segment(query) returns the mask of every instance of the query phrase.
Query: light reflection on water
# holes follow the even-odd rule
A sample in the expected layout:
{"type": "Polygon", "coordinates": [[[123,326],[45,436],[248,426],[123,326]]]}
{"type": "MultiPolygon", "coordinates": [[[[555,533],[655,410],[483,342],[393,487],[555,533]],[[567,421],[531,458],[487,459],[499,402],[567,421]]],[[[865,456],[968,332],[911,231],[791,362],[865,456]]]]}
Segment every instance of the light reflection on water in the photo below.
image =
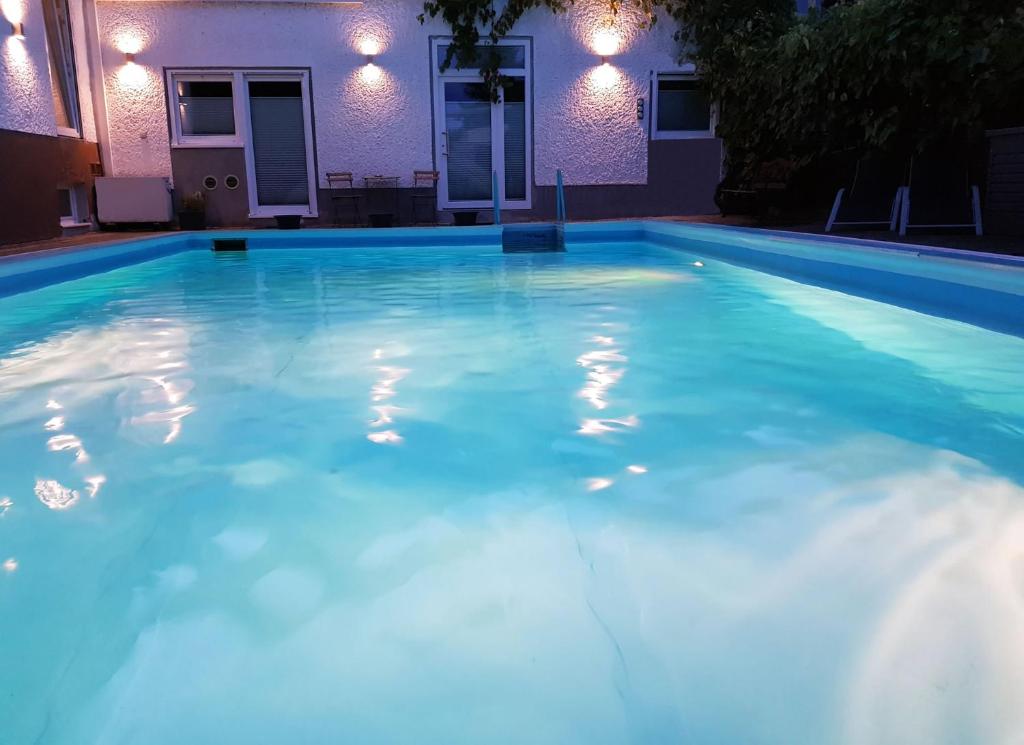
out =
{"type": "Polygon", "coordinates": [[[476,250],[260,251],[227,260],[203,253],[177,256],[0,301],[0,494],[0,639],[0,719],[11,742],[84,743],[261,742],[630,743],[1008,743],[1024,729],[1024,466],[1019,457],[1024,429],[1024,341],[655,248],[576,246],[562,257],[508,257],[476,250]]]}

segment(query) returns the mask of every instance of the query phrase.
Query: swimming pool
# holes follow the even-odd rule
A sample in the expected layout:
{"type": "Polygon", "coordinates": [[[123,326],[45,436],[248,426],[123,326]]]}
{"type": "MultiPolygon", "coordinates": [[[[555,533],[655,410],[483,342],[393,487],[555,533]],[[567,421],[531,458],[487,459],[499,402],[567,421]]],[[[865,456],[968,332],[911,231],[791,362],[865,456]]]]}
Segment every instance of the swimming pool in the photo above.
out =
{"type": "Polygon", "coordinates": [[[7,743],[559,743],[1009,743],[1024,730],[1024,338],[1019,314],[1023,269],[867,246],[650,223],[573,227],[565,255],[502,255],[491,231],[251,233],[247,254],[213,254],[207,237],[177,237],[0,263],[0,448],[0,741],[7,743]]]}

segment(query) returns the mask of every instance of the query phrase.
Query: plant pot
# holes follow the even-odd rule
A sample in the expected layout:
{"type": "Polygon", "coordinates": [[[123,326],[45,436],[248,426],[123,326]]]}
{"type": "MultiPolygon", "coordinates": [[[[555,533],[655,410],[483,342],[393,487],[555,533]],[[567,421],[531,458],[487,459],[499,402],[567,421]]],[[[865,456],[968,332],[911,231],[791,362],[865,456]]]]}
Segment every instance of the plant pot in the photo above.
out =
{"type": "Polygon", "coordinates": [[[476,225],[478,213],[477,211],[458,211],[453,213],[453,218],[455,226],[471,226],[476,225]]]}
{"type": "Polygon", "coordinates": [[[370,214],[369,217],[371,227],[376,228],[388,228],[393,226],[393,215],[389,213],[377,213],[375,214],[370,214]]]}
{"type": "Polygon", "coordinates": [[[178,221],[180,229],[190,231],[206,229],[205,212],[186,211],[178,212],[178,221]]]}
{"type": "Polygon", "coordinates": [[[283,230],[293,230],[301,228],[301,215],[277,215],[275,218],[277,224],[277,228],[283,230]]]}

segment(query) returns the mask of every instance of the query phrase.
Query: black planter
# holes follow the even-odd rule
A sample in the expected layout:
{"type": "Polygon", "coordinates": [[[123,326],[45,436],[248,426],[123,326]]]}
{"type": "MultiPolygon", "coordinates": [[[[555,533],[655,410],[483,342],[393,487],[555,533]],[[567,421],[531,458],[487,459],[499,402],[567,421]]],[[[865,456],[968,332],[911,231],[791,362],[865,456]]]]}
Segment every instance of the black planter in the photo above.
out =
{"type": "Polygon", "coordinates": [[[471,226],[476,225],[478,213],[477,211],[458,211],[453,213],[453,218],[455,226],[471,226]]]}
{"type": "Polygon", "coordinates": [[[178,221],[180,229],[192,231],[197,230],[204,230],[206,227],[205,216],[205,212],[186,211],[178,212],[178,221]]]}
{"type": "Polygon", "coordinates": [[[393,215],[389,213],[377,213],[369,215],[370,225],[374,228],[385,228],[392,227],[393,223],[393,215]]]}
{"type": "Polygon", "coordinates": [[[287,230],[293,230],[301,228],[301,215],[279,215],[275,217],[278,229],[287,230]]]}

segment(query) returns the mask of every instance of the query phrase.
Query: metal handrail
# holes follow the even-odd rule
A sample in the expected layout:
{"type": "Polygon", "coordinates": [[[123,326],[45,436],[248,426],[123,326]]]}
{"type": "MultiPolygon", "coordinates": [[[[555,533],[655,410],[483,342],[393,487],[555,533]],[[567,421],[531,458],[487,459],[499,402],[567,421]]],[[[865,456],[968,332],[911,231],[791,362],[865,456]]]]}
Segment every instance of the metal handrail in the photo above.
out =
{"type": "Polygon", "coordinates": [[[492,170],[492,191],[493,213],[493,221],[495,225],[501,225],[501,215],[499,199],[498,184],[498,179],[496,170],[492,170]]]}
{"type": "Polygon", "coordinates": [[[560,169],[556,171],[556,221],[562,223],[566,222],[566,210],[564,192],[563,175],[560,169]]]}

